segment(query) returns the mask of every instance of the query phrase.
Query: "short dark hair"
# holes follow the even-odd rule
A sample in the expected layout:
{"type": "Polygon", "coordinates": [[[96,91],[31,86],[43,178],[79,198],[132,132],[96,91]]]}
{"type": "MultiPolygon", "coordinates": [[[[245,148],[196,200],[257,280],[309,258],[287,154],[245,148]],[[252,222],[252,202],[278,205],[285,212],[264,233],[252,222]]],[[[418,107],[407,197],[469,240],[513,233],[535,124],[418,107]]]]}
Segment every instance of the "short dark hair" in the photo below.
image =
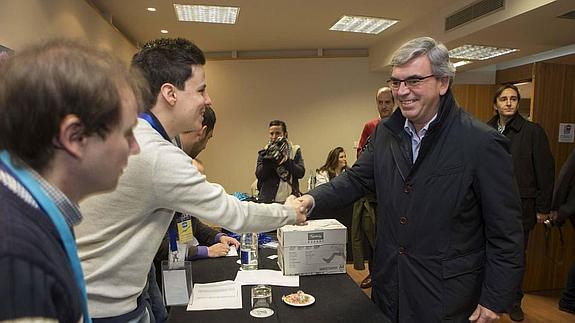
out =
{"type": "Polygon", "coordinates": [[[129,70],[126,65],[110,54],[93,48],[78,42],[67,40],[53,40],[29,48],[19,52],[0,66],[0,149],[4,149],[40,173],[53,158],[58,145],[57,138],[62,120],[68,115],[75,115],[82,121],[84,134],[89,136],[95,133],[104,138],[110,130],[120,122],[122,100],[120,89],[127,88],[132,90],[140,107],[142,95],[141,78],[137,71],[129,70]]]}
{"type": "Polygon", "coordinates": [[[215,112],[211,106],[210,105],[206,105],[203,117],[203,121],[201,125],[206,126],[206,134],[213,130],[215,126],[216,121],[216,117],[215,112]]]}
{"type": "Polygon", "coordinates": [[[497,89],[493,97],[493,104],[496,104],[497,102],[497,98],[501,95],[504,90],[508,89],[512,89],[516,92],[518,101],[520,101],[521,98],[519,90],[516,86],[510,83],[506,84],[504,84],[497,89]]]}
{"type": "Polygon", "coordinates": [[[287,131],[287,128],[286,123],[280,120],[273,120],[269,122],[269,127],[276,126],[281,126],[284,133],[288,132],[287,131]]]}
{"type": "Polygon", "coordinates": [[[161,86],[166,83],[172,84],[179,89],[183,90],[185,86],[185,82],[193,75],[192,65],[205,65],[206,60],[202,51],[191,41],[181,38],[171,39],[167,38],[163,38],[148,42],[142,47],[140,51],[133,56],[132,64],[141,69],[144,76],[148,82],[150,93],[145,106],[146,110],[150,110],[155,105],[161,86]]]}

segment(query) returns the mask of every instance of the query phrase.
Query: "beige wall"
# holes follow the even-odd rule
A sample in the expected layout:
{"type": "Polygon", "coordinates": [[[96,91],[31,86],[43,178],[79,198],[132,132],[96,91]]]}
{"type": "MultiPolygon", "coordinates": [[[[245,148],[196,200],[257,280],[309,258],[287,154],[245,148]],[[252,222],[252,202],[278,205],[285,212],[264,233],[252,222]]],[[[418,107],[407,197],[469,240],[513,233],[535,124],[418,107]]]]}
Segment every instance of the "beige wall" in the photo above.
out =
{"type": "MultiPolygon", "coordinates": [[[[306,180],[312,170],[318,168],[324,163],[328,152],[336,146],[342,146],[348,152],[348,161],[355,162],[354,142],[358,139],[365,122],[377,116],[375,93],[377,88],[385,84],[386,75],[368,72],[368,58],[335,58],[331,59],[300,59],[221,61],[211,61],[207,63],[206,72],[209,93],[212,98],[217,117],[215,135],[199,158],[205,162],[208,180],[222,184],[228,192],[240,191],[249,193],[249,187],[255,178],[256,153],[267,143],[269,120],[280,119],[286,121],[290,139],[301,146],[306,166],[306,180]]],[[[300,185],[304,189],[306,185],[304,180],[300,185]]]]}
{"type": "Polygon", "coordinates": [[[81,39],[97,46],[111,50],[126,62],[130,60],[136,49],[129,41],[102,18],[95,10],[82,0],[1,0],[0,5],[0,44],[17,51],[30,44],[41,40],[62,37],[81,39]]]}

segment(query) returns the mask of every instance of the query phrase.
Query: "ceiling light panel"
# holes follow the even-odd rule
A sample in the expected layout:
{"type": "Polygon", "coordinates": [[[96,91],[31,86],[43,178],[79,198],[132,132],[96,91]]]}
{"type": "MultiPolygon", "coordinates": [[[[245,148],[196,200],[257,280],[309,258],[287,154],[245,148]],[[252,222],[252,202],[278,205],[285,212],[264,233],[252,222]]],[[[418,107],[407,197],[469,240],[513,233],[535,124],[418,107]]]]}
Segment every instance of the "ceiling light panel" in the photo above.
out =
{"type": "Polygon", "coordinates": [[[374,34],[378,34],[393,25],[399,21],[395,20],[380,18],[369,17],[359,16],[349,16],[345,15],[338,20],[329,30],[336,31],[340,31],[361,33],[374,34]]]}
{"type": "Polygon", "coordinates": [[[457,67],[455,68],[462,66],[472,63],[472,61],[461,60],[463,61],[458,61],[454,63],[453,62],[454,67],[457,67]]]}
{"type": "Polygon", "coordinates": [[[213,6],[195,5],[189,5],[173,4],[179,21],[205,22],[208,23],[235,24],[240,8],[236,7],[213,6]]]}
{"type": "Polygon", "coordinates": [[[467,60],[471,59],[474,60],[484,60],[507,54],[517,51],[519,49],[505,48],[500,48],[487,46],[473,45],[464,45],[448,51],[450,58],[462,59],[467,60]]]}

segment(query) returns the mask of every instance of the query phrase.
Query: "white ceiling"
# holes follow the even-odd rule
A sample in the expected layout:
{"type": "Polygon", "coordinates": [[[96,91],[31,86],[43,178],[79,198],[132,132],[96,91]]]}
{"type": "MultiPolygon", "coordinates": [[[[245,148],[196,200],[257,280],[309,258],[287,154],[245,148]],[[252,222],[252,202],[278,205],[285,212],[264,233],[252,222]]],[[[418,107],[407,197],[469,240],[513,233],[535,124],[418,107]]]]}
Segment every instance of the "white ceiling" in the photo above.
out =
{"type": "Polygon", "coordinates": [[[519,48],[518,52],[487,61],[474,63],[457,70],[469,70],[511,60],[570,45],[575,43],[575,20],[555,18],[575,9],[575,0],[506,0],[504,9],[483,17],[447,32],[444,31],[444,20],[448,16],[476,1],[474,0],[412,0],[408,1],[370,0],[186,0],[86,0],[95,7],[129,39],[138,44],[160,37],[183,37],[194,41],[204,52],[246,52],[251,51],[268,52],[268,57],[281,57],[288,51],[302,50],[319,51],[339,50],[343,53],[354,53],[348,49],[365,49],[363,53],[369,52],[370,67],[375,71],[385,69],[393,50],[409,39],[420,36],[431,36],[445,43],[450,49],[463,44],[480,44],[519,48]],[[173,3],[230,6],[241,7],[236,25],[225,25],[177,21],[173,3]],[[368,35],[330,31],[330,27],[344,14],[382,17],[397,19],[401,21],[378,35],[368,35]],[[146,7],[157,7],[157,12],[147,12],[146,7]],[[161,28],[169,30],[169,34],[165,35],[160,33],[161,28]]]}

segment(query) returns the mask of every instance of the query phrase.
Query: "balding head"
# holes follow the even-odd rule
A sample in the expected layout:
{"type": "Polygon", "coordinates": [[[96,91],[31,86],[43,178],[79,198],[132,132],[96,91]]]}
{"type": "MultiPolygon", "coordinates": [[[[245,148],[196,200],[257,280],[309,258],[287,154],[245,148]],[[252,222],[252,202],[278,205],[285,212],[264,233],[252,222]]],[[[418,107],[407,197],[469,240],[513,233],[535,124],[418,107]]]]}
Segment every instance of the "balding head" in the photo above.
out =
{"type": "Polygon", "coordinates": [[[394,104],[394,99],[390,87],[383,87],[377,90],[376,97],[377,107],[380,118],[385,118],[389,116],[393,112],[394,104]]]}

